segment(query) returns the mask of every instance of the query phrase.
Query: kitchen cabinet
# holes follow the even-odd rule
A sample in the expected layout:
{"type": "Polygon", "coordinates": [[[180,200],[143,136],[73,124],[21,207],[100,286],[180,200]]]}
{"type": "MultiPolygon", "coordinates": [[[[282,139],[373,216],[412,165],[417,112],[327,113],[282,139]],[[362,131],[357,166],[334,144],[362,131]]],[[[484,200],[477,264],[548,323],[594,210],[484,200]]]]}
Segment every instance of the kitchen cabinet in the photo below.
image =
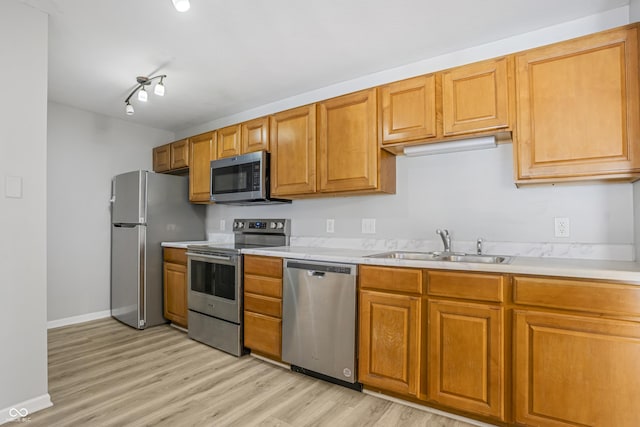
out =
{"type": "Polygon", "coordinates": [[[513,57],[509,56],[470,64],[447,70],[442,73],[442,108],[443,136],[450,136],[509,128],[511,123],[511,112],[514,107],[513,90],[513,57]]]}
{"type": "Polygon", "coordinates": [[[189,325],[187,320],[188,316],[187,291],[188,287],[187,280],[187,262],[186,249],[174,248],[164,248],[163,280],[164,298],[164,317],[174,323],[185,328],[189,325]]]}
{"type": "Polygon", "coordinates": [[[381,145],[395,143],[417,141],[424,141],[437,136],[436,87],[436,74],[430,74],[387,84],[379,87],[382,138],[381,136],[381,145]]]}
{"type": "Polygon", "coordinates": [[[318,145],[319,189],[320,193],[331,193],[371,191],[395,193],[395,157],[379,148],[377,136],[377,92],[375,88],[342,96],[318,103],[318,145]]]}
{"type": "Polygon", "coordinates": [[[159,173],[167,171],[171,169],[171,153],[170,148],[171,144],[166,144],[161,146],[153,148],[153,170],[159,173]]]}
{"type": "Polygon", "coordinates": [[[417,396],[420,382],[422,339],[421,318],[423,303],[420,293],[422,289],[422,270],[366,266],[360,266],[359,318],[359,360],[358,377],[360,382],[368,386],[410,396],[417,396]]]}
{"type": "Polygon", "coordinates": [[[189,167],[189,146],[188,139],[185,139],[161,146],[153,148],[153,170],[158,173],[167,172],[182,171],[189,167]]]}
{"type": "Polygon", "coordinates": [[[316,193],[316,106],[313,104],[274,114],[270,119],[271,147],[271,195],[280,197],[285,196],[289,197],[299,195],[316,193]]]}
{"type": "Polygon", "coordinates": [[[640,392],[640,322],[640,286],[583,280],[525,276],[515,276],[514,281],[514,301],[517,305],[514,315],[514,379],[515,421],[520,424],[546,426],[589,425],[634,426],[640,425],[640,413],[637,409],[637,397],[640,392]]]}
{"type": "Polygon", "coordinates": [[[210,203],[210,161],[216,159],[216,139],[217,133],[215,132],[209,132],[189,138],[190,149],[189,152],[190,156],[189,183],[189,200],[194,203],[210,203]]]}
{"type": "Polygon", "coordinates": [[[244,346],[256,353],[281,362],[282,327],[282,259],[278,258],[248,255],[244,255],[244,346]]]}
{"type": "Polygon", "coordinates": [[[504,310],[501,303],[504,298],[504,277],[496,274],[466,273],[443,271],[428,271],[428,278],[428,357],[427,362],[428,398],[438,403],[463,411],[505,420],[505,402],[504,310]]]}
{"type": "Polygon", "coordinates": [[[217,132],[217,158],[221,159],[222,158],[236,156],[241,154],[241,125],[240,124],[218,129],[217,132]]]}
{"type": "Polygon", "coordinates": [[[270,141],[269,124],[269,117],[263,117],[245,122],[241,124],[242,153],[247,153],[264,150],[268,152],[270,148],[269,139],[270,141]]]}
{"type": "Polygon", "coordinates": [[[638,76],[638,23],[628,26],[526,51],[516,55],[517,107],[517,138],[514,145],[517,184],[570,180],[599,179],[633,180],[640,177],[640,125],[638,76]]]}

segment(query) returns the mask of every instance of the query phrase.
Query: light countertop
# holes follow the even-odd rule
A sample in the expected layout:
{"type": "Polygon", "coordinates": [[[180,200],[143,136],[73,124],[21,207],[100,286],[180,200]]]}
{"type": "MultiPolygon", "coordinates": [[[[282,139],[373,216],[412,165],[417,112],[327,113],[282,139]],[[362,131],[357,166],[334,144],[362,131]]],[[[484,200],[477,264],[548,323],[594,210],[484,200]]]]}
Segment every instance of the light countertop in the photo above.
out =
{"type": "Polygon", "coordinates": [[[466,271],[475,271],[555,276],[624,281],[640,285],[640,263],[628,261],[595,260],[515,256],[509,264],[491,264],[471,263],[375,258],[367,258],[368,255],[384,252],[380,250],[368,250],[314,247],[289,246],[251,249],[243,249],[242,253],[247,254],[322,261],[373,265],[455,270],[466,271]]]}
{"type": "Polygon", "coordinates": [[[197,244],[203,245],[211,242],[204,240],[202,241],[194,241],[172,242],[162,242],[160,246],[165,247],[177,248],[186,249],[188,245],[199,245],[197,244]]]}

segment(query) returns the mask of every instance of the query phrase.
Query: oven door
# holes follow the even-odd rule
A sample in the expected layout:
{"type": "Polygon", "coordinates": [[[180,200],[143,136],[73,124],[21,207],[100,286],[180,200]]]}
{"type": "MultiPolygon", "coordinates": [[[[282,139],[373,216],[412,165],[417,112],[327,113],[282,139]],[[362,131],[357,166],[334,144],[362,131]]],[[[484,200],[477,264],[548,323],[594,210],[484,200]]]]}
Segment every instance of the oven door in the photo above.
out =
{"type": "Polygon", "coordinates": [[[189,310],[198,312],[240,325],[242,305],[241,254],[225,254],[207,255],[188,252],[188,281],[189,285],[188,304],[189,310]]]}

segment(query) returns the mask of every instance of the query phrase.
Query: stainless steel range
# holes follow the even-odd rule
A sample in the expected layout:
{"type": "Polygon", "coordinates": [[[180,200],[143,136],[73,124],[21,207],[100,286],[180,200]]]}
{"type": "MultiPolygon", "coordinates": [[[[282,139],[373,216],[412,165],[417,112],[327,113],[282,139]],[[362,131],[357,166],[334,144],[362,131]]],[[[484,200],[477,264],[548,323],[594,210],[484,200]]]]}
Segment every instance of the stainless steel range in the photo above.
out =
{"type": "Polygon", "coordinates": [[[239,357],[243,352],[243,329],[242,324],[243,312],[243,269],[241,249],[246,248],[285,246],[289,244],[290,232],[290,219],[235,219],[233,224],[234,236],[234,244],[224,244],[191,245],[187,247],[189,292],[188,293],[188,334],[191,338],[239,357]]]}

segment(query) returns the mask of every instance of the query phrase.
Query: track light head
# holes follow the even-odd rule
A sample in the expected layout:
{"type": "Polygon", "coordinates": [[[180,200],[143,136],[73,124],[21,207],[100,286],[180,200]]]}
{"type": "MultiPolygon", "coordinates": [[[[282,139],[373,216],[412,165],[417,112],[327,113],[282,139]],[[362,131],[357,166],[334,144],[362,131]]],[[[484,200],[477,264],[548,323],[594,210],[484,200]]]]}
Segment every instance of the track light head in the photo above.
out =
{"type": "Polygon", "coordinates": [[[175,8],[178,12],[185,12],[189,10],[190,8],[190,1],[188,0],[172,0],[172,2],[175,8]]]}

